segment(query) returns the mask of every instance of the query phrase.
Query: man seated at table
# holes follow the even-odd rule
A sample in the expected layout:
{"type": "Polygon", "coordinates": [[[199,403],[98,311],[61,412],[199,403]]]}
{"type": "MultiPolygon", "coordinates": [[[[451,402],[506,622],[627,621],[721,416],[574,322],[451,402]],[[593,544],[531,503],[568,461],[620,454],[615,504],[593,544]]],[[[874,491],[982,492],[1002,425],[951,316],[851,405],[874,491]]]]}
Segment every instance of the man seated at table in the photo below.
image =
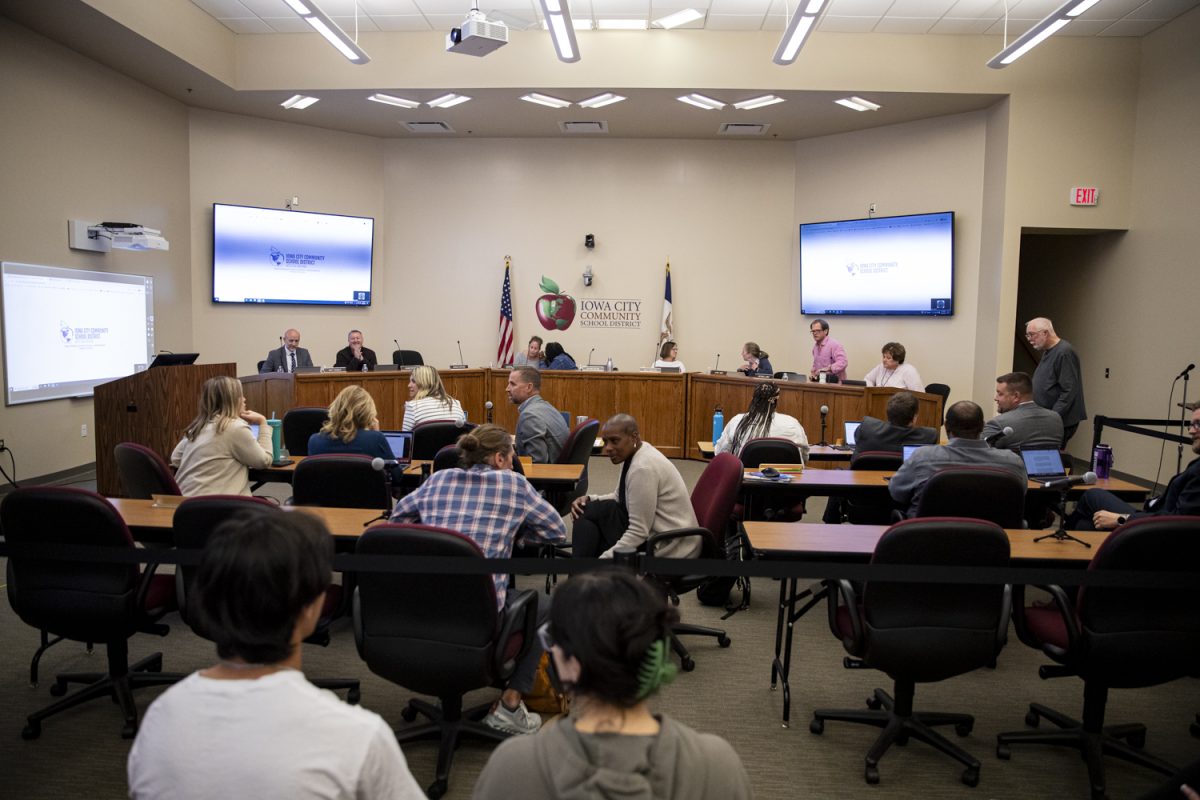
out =
{"type": "Polygon", "coordinates": [[[282,337],[282,346],[269,352],[260,371],[262,373],[272,373],[279,372],[294,373],[299,367],[312,367],[313,365],[309,351],[299,346],[300,342],[300,332],[293,328],[289,328],[282,337]]]}
{"type": "Polygon", "coordinates": [[[394,798],[413,800],[426,797],[409,771],[392,729],[377,713],[347,703],[308,682],[302,671],[302,640],[315,630],[330,582],[334,540],[319,518],[300,513],[271,512],[238,517],[218,527],[204,548],[189,597],[191,611],[199,628],[216,643],[218,662],[183,679],[150,704],[128,758],[127,775],[131,798],[289,797],[394,798]]]}
{"type": "MultiPolygon", "coordinates": [[[[564,521],[554,508],[529,483],[524,476],[512,471],[514,451],[509,433],[495,424],[483,424],[458,439],[461,469],[439,469],[416,491],[403,497],[397,504],[390,521],[416,523],[452,529],[475,541],[487,558],[511,558],[514,542],[559,544],[567,540],[564,521]]],[[[543,649],[536,641],[515,670],[497,705],[483,721],[491,727],[514,734],[535,733],[541,725],[541,716],[526,709],[521,696],[531,690],[543,649]]],[[[497,604],[502,610],[508,598],[508,573],[493,574],[497,604]]],[[[544,623],[549,613],[549,597],[538,592],[538,625],[544,623]]]]}
{"type": "MultiPolygon", "coordinates": [[[[1130,520],[1163,515],[1200,515],[1200,458],[1196,458],[1171,480],[1163,494],[1147,502],[1144,510],[1139,511],[1107,490],[1094,488],[1083,492],[1074,510],[1067,518],[1067,527],[1076,530],[1112,530],[1130,520]]],[[[1188,403],[1192,410],[1189,432],[1194,453],[1200,454],[1200,404],[1188,403]]]]}
{"type": "Polygon", "coordinates": [[[915,445],[936,444],[940,437],[936,428],[914,426],[919,404],[917,398],[909,392],[897,392],[890,397],[886,406],[886,421],[865,415],[855,434],[854,455],[863,452],[889,452],[900,453],[905,445],[915,445]]]}
{"type": "Polygon", "coordinates": [[[562,413],[540,395],[542,376],[539,370],[531,366],[522,366],[511,370],[507,385],[507,392],[511,402],[518,406],[518,420],[516,430],[516,451],[518,455],[530,457],[534,463],[554,463],[561,452],[570,432],[562,413]]]}
{"type": "Polygon", "coordinates": [[[344,367],[348,372],[373,371],[376,367],[378,362],[375,352],[363,345],[364,337],[360,330],[354,329],[349,332],[347,338],[348,346],[338,351],[335,357],[335,367],[344,367]]]}
{"type": "Polygon", "coordinates": [[[907,506],[906,516],[914,516],[927,481],[940,469],[961,466],[986,466],[1004,470],[1019,478],[1023,485],[1028,481],[1027,472],[1022,458],[1012,451],[992,449],[980,436],[984,424],[982,408],[971,401],[958,401],[946,412],[945,427],[949,442],[945,445],[927,446],[919,448],[892,477],[888,485],[890,495],[900,506],[907,506]]]}
{"type": "MultiPolygon", "coordinates": [[[[614,464],[622,464],[618,486],[609,494],[581,496],[573,502],[571,510],[574,521],[572,536],[574,557],[612,558],[614,547],[633,549],[643,548],[651,534],[698,525],[684,480],[674,465],[652,445],[641,440],[637,421],[629,414],[618,414],[608,420],[600,433],[604,444],[603,454],[614,464]]],[[[699,555],[701,544],[699,537],[684,537],[664,545],[655,555],[672,558],[693,558],[699,555]]]]}
{"type": "Polygon", "coordinates": [[[1033,385],[1030,376],[1022,372],[1011,372],[997,378],[995,400],[999,414],[985,424],[981,437],[990,442],[992,447],[1012,450],[1029,449],[1059,449],[1063,439],[1063,419],[1057,412],[1038,406],[1033,397],[1033,385]],[[1011,428],[1013,433],[1006,435],[1002,434],[1005,428],[1011,428]]]}

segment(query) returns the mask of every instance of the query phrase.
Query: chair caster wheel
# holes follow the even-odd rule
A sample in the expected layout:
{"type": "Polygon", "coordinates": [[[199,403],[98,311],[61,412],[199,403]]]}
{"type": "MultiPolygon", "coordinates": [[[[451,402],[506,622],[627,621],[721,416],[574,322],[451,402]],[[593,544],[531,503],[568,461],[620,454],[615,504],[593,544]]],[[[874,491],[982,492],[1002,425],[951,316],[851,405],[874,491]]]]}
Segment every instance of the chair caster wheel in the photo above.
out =
{"type": "Polygon", "coordinates": [[[121,736],[124,739],[132,739],[136,737],[138,726],[137,721],[127,721],[125,725],[122,727],[121,736]]]}
{"type": "Polygon", "coordinates": [[[406,722],[412,723],[417,717],[417,710],[411,706],[406,706],[401,712],[401,718],[406,722]]]}
{"type": "Polygon", "coordinates": [[[871,785],[877,785],[880,781],[880,775],[877,766],[871,765],[867,765],[864,772],[864,778],[866,782],[871,785]]]}
{"type": "Polygon", "coordinates": [[[724,648],[728,648],[731,644],[731,640],[726,634],[721,636],[717,638],[718,647],[724,648]]]}
{"type": "Polygon", "coordinates": [[[896,736],[895,740],[895,744],[900,747],[908,746],[910,736],[906,733],[902,732],[896,736]]]}
{"type": "Polygon", "coordinates": [[[448,782],[445,780],[439,780],[431,784],[426,791],[426,796],[432,800],[436,800],[444,795],[448,789],[448,782]]]}
{"type": "Polygon", "coordinates": [[[695,661],[690,657],[683,657],[681,660],[681,670],[685,672],[692,672],[695,668],[695,661]]]}
{"type": "Polygon", "coordinates": [[[967,768],[962,774],[961,779],[962,783],[969,787],[975,788],[979,782],[979,768],[967,768]]]}
{"type": "Polygon", "coordinates": [[[23,729],[21,735],[24,740],[32,740],[36,739],[40,736],[41,730],[40,722],[29,722],[23,729]]]}
{"type": "Polygon", "coordinates": [[[996,749],[996,755],[999,760],[1011,760],[1011,748],[1006,744],[998,743],[996,749]]]}
{"type": "Polygon", "coordinates": [[[362,696],[359,688],[351,688],[347,694],[346,700],[349,705],[358,705],[362,696]]]}
{"type": "Polygon", "coordinates": [[[67,683],[57,682],[50,687],[49,692],[53,697],[64,697],[67,693],[68,688],[67,683]]]}
{"type": "Polygon", "coordinates": [[[882,706],[882,701],[875,695],[870,695],[865,702],[867,707],[872,710],[879,710],[882,706]]]}
{"type": "Polygon", "coordinates": [[[1029,727],[1038,727],[1040,722],[1040,717],[1033,710],[1027,712],[1025,716],[1025,724],[1029,727]]]}
{"type": "Polygon", "coordinates": [[[824,720],[818,719],[813,719],[810,723],[809,728],[811,733],[815,735],[822,735],[824,730],[824,720]]]}
{"type": "Polygon", "coordinates": [[[1140,750],[1145,748],[1146,734],[1143,732],[1126,737],[1126,741],[1130,747],[1140,750]]]}
{"type": "Polygon", "coordinates": [[[963,722],[955,725],[955,732],[958,737],[965,737],[971,734],[973,727],[973,722],[963,722]]]}

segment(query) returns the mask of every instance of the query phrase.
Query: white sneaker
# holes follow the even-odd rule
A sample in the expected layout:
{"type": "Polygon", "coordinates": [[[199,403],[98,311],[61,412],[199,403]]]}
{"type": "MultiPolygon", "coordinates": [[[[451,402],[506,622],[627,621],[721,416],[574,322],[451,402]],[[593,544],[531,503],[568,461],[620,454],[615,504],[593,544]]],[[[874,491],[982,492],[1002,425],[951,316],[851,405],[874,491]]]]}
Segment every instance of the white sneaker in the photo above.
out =
{"type": "Polygon", "coordinates": [[[502,703],[498,701],[495,708],[483,719],[484,723],[490,727],[507,733],[519,735],[536,733],[541,726],[542,720],[539,714],[529,711],[522,700],[515,710],[508,710],[502,703]]]}

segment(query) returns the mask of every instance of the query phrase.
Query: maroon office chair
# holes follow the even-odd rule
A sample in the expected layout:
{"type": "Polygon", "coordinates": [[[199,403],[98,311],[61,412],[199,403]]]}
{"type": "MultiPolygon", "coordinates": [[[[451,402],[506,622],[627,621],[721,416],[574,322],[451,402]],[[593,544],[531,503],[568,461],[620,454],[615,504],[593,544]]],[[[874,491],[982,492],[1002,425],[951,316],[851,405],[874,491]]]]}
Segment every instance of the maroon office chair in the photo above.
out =
{"type": "MultiPolygon", "coordinates": [[[[989,520],[1005,528],[1025,528],[1024,503],[1027,484],[1011,472],[997,468],[982,466],[955,466],[938,470],[927,481],[919,497],[914,517],[950,516],[989,520]]],[[[896,510],[894,517],[903,518],[904,511],[896,510]]]]}
{"type": "Polygon", "coordinates": [[[455,445],[460,436],[476,427],[474,423],[459,423],[454,421],[435,420],[417,424],[413,429],[413,443],[412,458],[418,460],[432,460],[440,449],[448,445],[455,445]]]}
{"type": "Polygon", "coordinates": [[[311,436],[319,431],[328,418],[328,407],[295,407],[286,412],[282,420],[281,434],[284,445],[291,456],[308,456],[308,443],[311,436]]]}
{"type": "Polygon", "coordinates": [[[151,499],[153,494],[178,496],[182,493],[169,466],[157,452],[143,445],[131,442],[122,442],[114,446],[114,454],[121,486],[126,497],[137,499],[151,499]]]}
{"type": "Polygon", "coordinates": [[[294,471],[292,504],[344,508],[389,509],[391,503],[384,472],[375,470],[372,465],[373,458],[359,454],[324,454],[307,457],[298,463],[294,471]]]}

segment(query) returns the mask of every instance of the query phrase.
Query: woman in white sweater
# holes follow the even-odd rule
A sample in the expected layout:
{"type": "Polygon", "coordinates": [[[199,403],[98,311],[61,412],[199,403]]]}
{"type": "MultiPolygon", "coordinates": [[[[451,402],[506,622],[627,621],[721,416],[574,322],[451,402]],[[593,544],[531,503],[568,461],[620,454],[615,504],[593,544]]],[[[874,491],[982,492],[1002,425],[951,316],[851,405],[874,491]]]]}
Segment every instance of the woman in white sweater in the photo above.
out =
{"type": "Polygon", "coordinates": [[[461,424],[465,422],[465,415],[459,401],[449,396],[446,391],[436,368],[423,364],[413,370],[409,382],[409,394],[412,399],[406,402],[402,426],[402,431],[410,431],[418,424],[431,421],[449,421],[461,424]]]}
{"type": "Polygon", "coordinates": [[[865,375],[866,386],[870,386],[903,388],[910,391],[925,392],[925,385],[915,367],[905,363],[906,348],[898,342],[887,342],[881,350],[881,363],[865,375]]]}
{"type": "Polygon", "coordinates": [[[198,414],[189,425],[171,456],[171,464],[177,468],[176,480],[185,496],[218,494],[251,495],[248,468],[264,469],[272,462],[272,433],[263,414],[248,410],[240,381],[227,375],[208,379],[202,387],[198,414]],[[251,424],[259,425],[257,441],[251,431],[251,424]]]}
{"type": "Polygon", "coordinates": [[[744,445],[752,439],[765,437],[789,439],[799,447],[803,459],[807,461],[810,446],[801,423],[796,418],[786,414],[775,412],[780,392],[779,387],[773,383],[762,383],[756,388],[747,412],[734,416],[724,428],[721,437],[714,445],[714,452],[739,455],[744,445]]]}

